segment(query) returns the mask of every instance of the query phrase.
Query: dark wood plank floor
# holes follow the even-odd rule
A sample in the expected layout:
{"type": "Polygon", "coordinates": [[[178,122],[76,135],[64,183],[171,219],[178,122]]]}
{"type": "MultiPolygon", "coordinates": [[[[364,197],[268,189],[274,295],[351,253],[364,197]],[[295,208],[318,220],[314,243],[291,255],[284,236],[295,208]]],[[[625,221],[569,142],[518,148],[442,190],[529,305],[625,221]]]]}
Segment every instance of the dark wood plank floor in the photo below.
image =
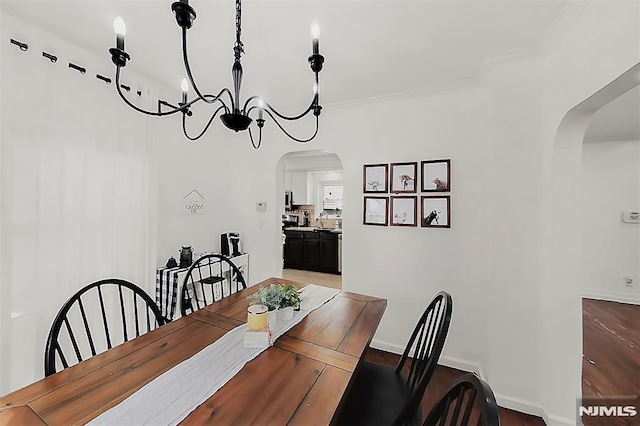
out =
{"type": "MultiPolygon", "coordinates": [[[[433,406],[455,381],[457,378],[466,372],[438,365],[429,384],[423,400],[423,418],[427,415],[433,406]]],[[[544,426],[545,424],[541,418],[524,414],[511,410],[500,408],[500,413],[501,423],[506,426],[544,426]]],[[[370,348],[365,355],[365,359],[369,361],[392,366],[396,366],[401,356],[394,354],[370,348]]]]}
{"type": "MultiPolygon", "coordinates": [[[[620,303],[587,299],[583,299],[583,339],[582,384],[583,396],[609,397],[614,396],[629,396],[636,397],[640,396],[640,306],[620,303]]],[[[609,425],[620,425],[637,424],[623,418],[600,420],[583,417],[584,426],[609,425]]],[[[633,404],[640,410],[640,400],[636,399],[633,404]]]]}

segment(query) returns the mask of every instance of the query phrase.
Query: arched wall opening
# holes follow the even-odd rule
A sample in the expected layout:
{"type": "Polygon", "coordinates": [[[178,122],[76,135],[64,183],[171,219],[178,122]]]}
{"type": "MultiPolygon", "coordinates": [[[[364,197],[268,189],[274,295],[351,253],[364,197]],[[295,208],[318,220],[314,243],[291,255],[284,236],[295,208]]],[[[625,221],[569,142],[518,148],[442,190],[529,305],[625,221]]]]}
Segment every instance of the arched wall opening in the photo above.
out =
{"type": "Polygon", "coordinates": [[[566,412],[563,407],[575,407],[576,399],[581,396],[582,359],[582,228],[580,218],[581,190],[582,146],[586,130],[595,113],[602,107],[640,84],[640,63],[636,65],[568,111],[562,120],[557,130],[551,155],[549,195],[547,204],[540,207],[545,225],[542,248],[544,262],[540,297],[542,313],[541,336],[541,353],[547,367],[541,376],[543,383],[542,389],[549,389],[548,383],[554,383],[555,378],[570,375],[575,385],[575,393],[570,395],[557,391],[547,392],[543,397],[543,403],[547,412],[566,412]]]}
{"type": "MultiPolygon", "coordinates": [[[[298,227],[312,228],[317,227],[328,228],[342,224],[342,190],[339,200],[327,200],[322,191],[329,187],[343,188],[343,163],[337,154],[329,151],[313,150],[288,152],[281,157],[276,164],[276,198],[278,202],[274,209],[278,222],[282,220],[283,228],[279,229],[275,238],[277,249],[282,255],[282,264],[284,268],[284,236],[285,216],[297,220],[298,227]],[[285,200],[289,200],[293,207],[285,205],[285,200]]],[[[342,271],[341,253],[338,253],[340,266],[338,270],[342,271]]],[[[339,235],[341,244],[342,233],[339,235]]]]}

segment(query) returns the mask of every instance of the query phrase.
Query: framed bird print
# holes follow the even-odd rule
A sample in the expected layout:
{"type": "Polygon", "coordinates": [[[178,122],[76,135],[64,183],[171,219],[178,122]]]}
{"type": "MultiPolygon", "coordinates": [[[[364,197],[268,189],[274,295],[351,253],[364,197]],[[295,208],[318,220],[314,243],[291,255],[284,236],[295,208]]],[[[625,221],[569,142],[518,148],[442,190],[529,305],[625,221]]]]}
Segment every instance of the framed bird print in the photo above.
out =
{"type": "Polygon", "coordinates": [[[363,193],[388,193],[388,164],[372,164],[372,165],[363,165],[363,193]]]}
{"type": "Polygon", "coordinates": [[[451,159],[444,159],[442,160],[429,160],[421,162],[422,174],[422,181],[421,192],[450,192],[450,167],[451,159]]]}
{"type": "Polygon", "coordinates": [[[389,197],[376,197],[364,196],[364,205],[363,224],[368,225],[388,226],[388,205],[389,197]]]}
{"type": "Polygon", "coordinates": [[[392,163],[390,166],[390,185],[392,193],[416,193],[417,162],[408,162],[406,163],[392,163]]]}
{"type": "Polygon", "coordinates": [[[390,206],[391,226],[417,226],[417,197],[415,196],[404,197],[400,196],[392,196],[390,199],[390,206]]]}
{"type": "Polygon", "coordinates": [[[450,196],[421,196],[421,227],[446,228],[450,228],[450,196]]]}

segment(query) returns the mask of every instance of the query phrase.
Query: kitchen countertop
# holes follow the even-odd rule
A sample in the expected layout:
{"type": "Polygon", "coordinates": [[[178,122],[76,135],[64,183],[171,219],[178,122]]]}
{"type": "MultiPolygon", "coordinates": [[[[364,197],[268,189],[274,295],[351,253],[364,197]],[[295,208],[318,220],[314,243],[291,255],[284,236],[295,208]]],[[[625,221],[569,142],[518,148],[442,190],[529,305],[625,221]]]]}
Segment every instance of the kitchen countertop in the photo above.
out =
{"type": "Polygon", "coordinates": [[[304,227],[287,227],[289,228],[284,228],[286,232],[287,231],[293,231],[314,232],[326,232],[337,233],[341,234],[342,232],[342,228],[338,229],[330,228],[305,227],[304,227]]]}

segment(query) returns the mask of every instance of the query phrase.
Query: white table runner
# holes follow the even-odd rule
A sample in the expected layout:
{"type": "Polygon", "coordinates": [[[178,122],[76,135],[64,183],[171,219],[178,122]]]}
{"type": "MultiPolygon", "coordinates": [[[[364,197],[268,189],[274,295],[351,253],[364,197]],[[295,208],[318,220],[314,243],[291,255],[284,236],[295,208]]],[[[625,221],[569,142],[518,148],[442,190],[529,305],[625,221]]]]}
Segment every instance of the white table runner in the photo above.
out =
{"type": "MultiPolygon", "coordinates": [[[[246,323],[229,331],[219,339],[190,358],[175,366],[146,385],[117,405],[106,411],[88,423],[94,425],[174,425],[186,418],[191,412],[223,386],[242,369],[245,364],[259,355],[264,349],[248,349],[243,346],[246,323]]],[[[294,312],[293,320],[287,321],[278,320],[274,334],[274,340],[282,335],[301,321],[311,312],[330,300],[338,294],[339,290],[309,284],[301,290],[303,299],[300,311],[294,312]]]]}

